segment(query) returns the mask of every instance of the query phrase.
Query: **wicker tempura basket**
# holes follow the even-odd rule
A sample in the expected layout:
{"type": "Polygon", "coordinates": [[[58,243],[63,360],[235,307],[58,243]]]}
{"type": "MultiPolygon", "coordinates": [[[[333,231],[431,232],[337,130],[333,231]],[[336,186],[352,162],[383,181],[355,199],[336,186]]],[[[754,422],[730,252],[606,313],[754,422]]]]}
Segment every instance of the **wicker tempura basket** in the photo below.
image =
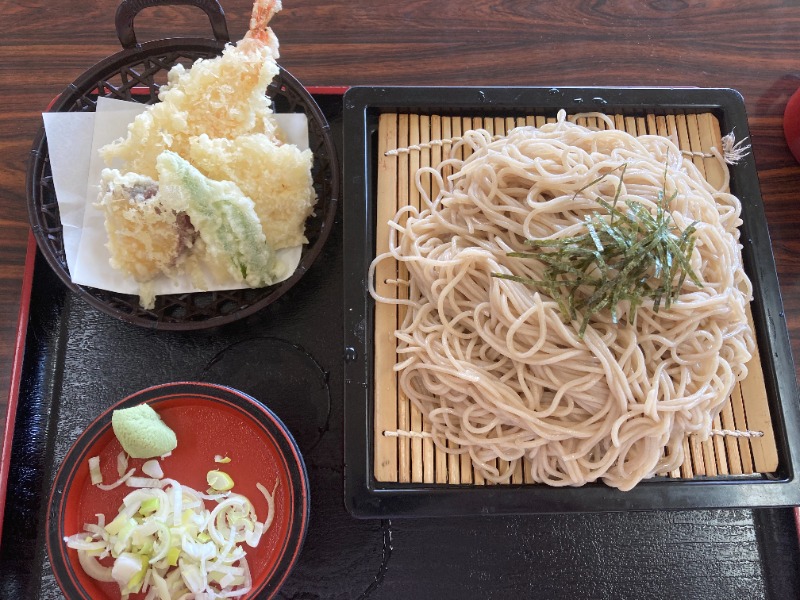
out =
{"type": "MultiPolygon", "coordinates": [[[[140,306],[138,296],[112,292],[72,283],[65,256],[61,222],[49,159],[46,135],[43,126],[35,139],[29,163],[27,183],[29,218],[39,248],[47,262],[70,290],[96,308],[110,315],[134,324],[162,330],[193,330],[223,325],[250,315],[272,303],[290,289],[310,267],[319,254],[331,230],[338,202],[339,170],[335,148],[326,119],[310,93],[287,71],[280,67],[280,72],[268,87],[267,94],[273,101],[276,112],[302,112],[308,117],[309,147],[314,155],[312,173],[317,202],[313,213],[306,221],[305,233],[309,243],[303,247],[300,262],[292,276],[284,281],[264,288],[201,292],[157,296],[154,308],[147,311],[140,306]]],[[[216,0],[150,0],[135,2],[124,0],[117,11],[116,28],[123,50],[93,66],[65,89],[48,110],[56,112],[94,112],[99,96],[149,104],[158,103],[158,89],[166,82],[169,69],[180,63],[187,67],[200,58],[210,58],[219,55],[229,40],[223,12],[216,0]],[[202,8],[209,15],[215,39],[193,38],[173,38],[138,44],[133,29],[133,19],[140,10],[150,5],[189,4],[202,8]]]]}

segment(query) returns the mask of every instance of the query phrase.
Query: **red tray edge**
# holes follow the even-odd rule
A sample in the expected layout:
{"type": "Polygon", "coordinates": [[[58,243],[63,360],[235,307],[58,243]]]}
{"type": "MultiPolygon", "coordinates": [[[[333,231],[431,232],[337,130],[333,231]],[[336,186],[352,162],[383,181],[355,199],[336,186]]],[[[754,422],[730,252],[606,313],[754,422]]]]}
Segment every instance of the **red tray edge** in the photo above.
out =
{"type": "Polygon", "coordinates": [[[13,438],[21,379],[21,375],[25,346],[35,262],[36,244],[33,234],[29,229],[22,284],[13,359],[6,417],[3,429],[2,448],[0,455],[0,542],[2,542],[2,529],[13,438]]]}

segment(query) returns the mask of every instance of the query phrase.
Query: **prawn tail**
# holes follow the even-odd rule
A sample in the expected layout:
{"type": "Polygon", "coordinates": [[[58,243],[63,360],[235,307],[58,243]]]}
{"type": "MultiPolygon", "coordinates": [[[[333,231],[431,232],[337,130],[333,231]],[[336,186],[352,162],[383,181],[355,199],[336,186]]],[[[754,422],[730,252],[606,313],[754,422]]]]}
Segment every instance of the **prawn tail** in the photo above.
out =
{"type": "Polygon", "coordinates": [[[272,45],[275,41],[275,37],[268,25],[274,15],[282,9],[282,5],[281,0],[255,0],[251,14],[250,27],[244,39],[256,39],[268,45],[272,45]]]}

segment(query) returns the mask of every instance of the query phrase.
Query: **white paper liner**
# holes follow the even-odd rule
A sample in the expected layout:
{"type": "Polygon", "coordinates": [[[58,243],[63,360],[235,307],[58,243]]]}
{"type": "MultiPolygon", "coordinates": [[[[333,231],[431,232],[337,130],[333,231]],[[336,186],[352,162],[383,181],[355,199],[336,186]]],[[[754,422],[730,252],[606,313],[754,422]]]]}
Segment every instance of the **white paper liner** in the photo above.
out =
{"type": "MultiPolygon", "coordinates": [[[[143,104],[99,97],[95,113],[43,113],[54,184],[61,216],[65,254],[72,281],[77,284],[124,294],[139,294],[140,283],[110,266],[103,212],[94,206],[99,194],[100,171],[107,166],[99,155],[98,148],[127,135],[128,124],[147,107],[143,104]]],[[[240,289],[247,286],[232,279],[223,279],[224,274],[213,275],[208,271],[205,288],[196,287],[188,275],[172,279],[162,276],[151,282],[156,295],[205,291],[240,289]]],[[[308,148],[308,127],[306,115],[300,113],[275,114],[276,120],[287,141],[304,150],[308,148]]],[[[276,254],[284,267],[284,280],[292,275],[300,261],[302,246],[279,250],[276,254]]]]}

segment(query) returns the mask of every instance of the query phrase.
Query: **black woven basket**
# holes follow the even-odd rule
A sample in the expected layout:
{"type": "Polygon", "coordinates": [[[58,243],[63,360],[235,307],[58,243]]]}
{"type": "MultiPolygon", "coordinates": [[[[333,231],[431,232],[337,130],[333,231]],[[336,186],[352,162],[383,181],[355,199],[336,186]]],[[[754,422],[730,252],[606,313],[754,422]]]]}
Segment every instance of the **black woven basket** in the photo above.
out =
{"type": "MultiPolygon", "coordinates": [[[[277,112],[303,112],[308,118],[310,150],[315,154],[312,173],[317,200],[314,212],[306,221],[305,234],[309,241],[303,248],[300,262],[293,275],[284,281],[268,287],[157,296],[154,308],[150,310],[141,309],[138,296],[111,292],[72,283],[65,257],[60,216],[51,171],[45,133],[43,126],[35,139],[28,167],[27,183],[29,218],[39,248],[49,264],[69,289],[98,309],[110,315],[135,324],[163,330],[193,330],[223,325],[252,314],[273,302],[293,286],[309,268],[319,254],[332,228],[338,201],[339,171],[335,148],[326,119],[311,95],[291,74],[282,69],[266,90],[277,112]]],[[[98,63],[65,89],[49,110],[57,112],[95,111],[98,96],[151,104],[158,102],[158,89],[166,82],[168,71],[179,62],[188,68],[196,59],[218,56],[229,40],[223,12],[216,0],[123,0],[117,12],[117,32],[124,50],[98,63]],[[190,4],[202,8],[210,17],[215,39],[193,38],[175,38],[137,44],[133,28],[133,18],[143,7],[168,4],[190,4]]]]}

